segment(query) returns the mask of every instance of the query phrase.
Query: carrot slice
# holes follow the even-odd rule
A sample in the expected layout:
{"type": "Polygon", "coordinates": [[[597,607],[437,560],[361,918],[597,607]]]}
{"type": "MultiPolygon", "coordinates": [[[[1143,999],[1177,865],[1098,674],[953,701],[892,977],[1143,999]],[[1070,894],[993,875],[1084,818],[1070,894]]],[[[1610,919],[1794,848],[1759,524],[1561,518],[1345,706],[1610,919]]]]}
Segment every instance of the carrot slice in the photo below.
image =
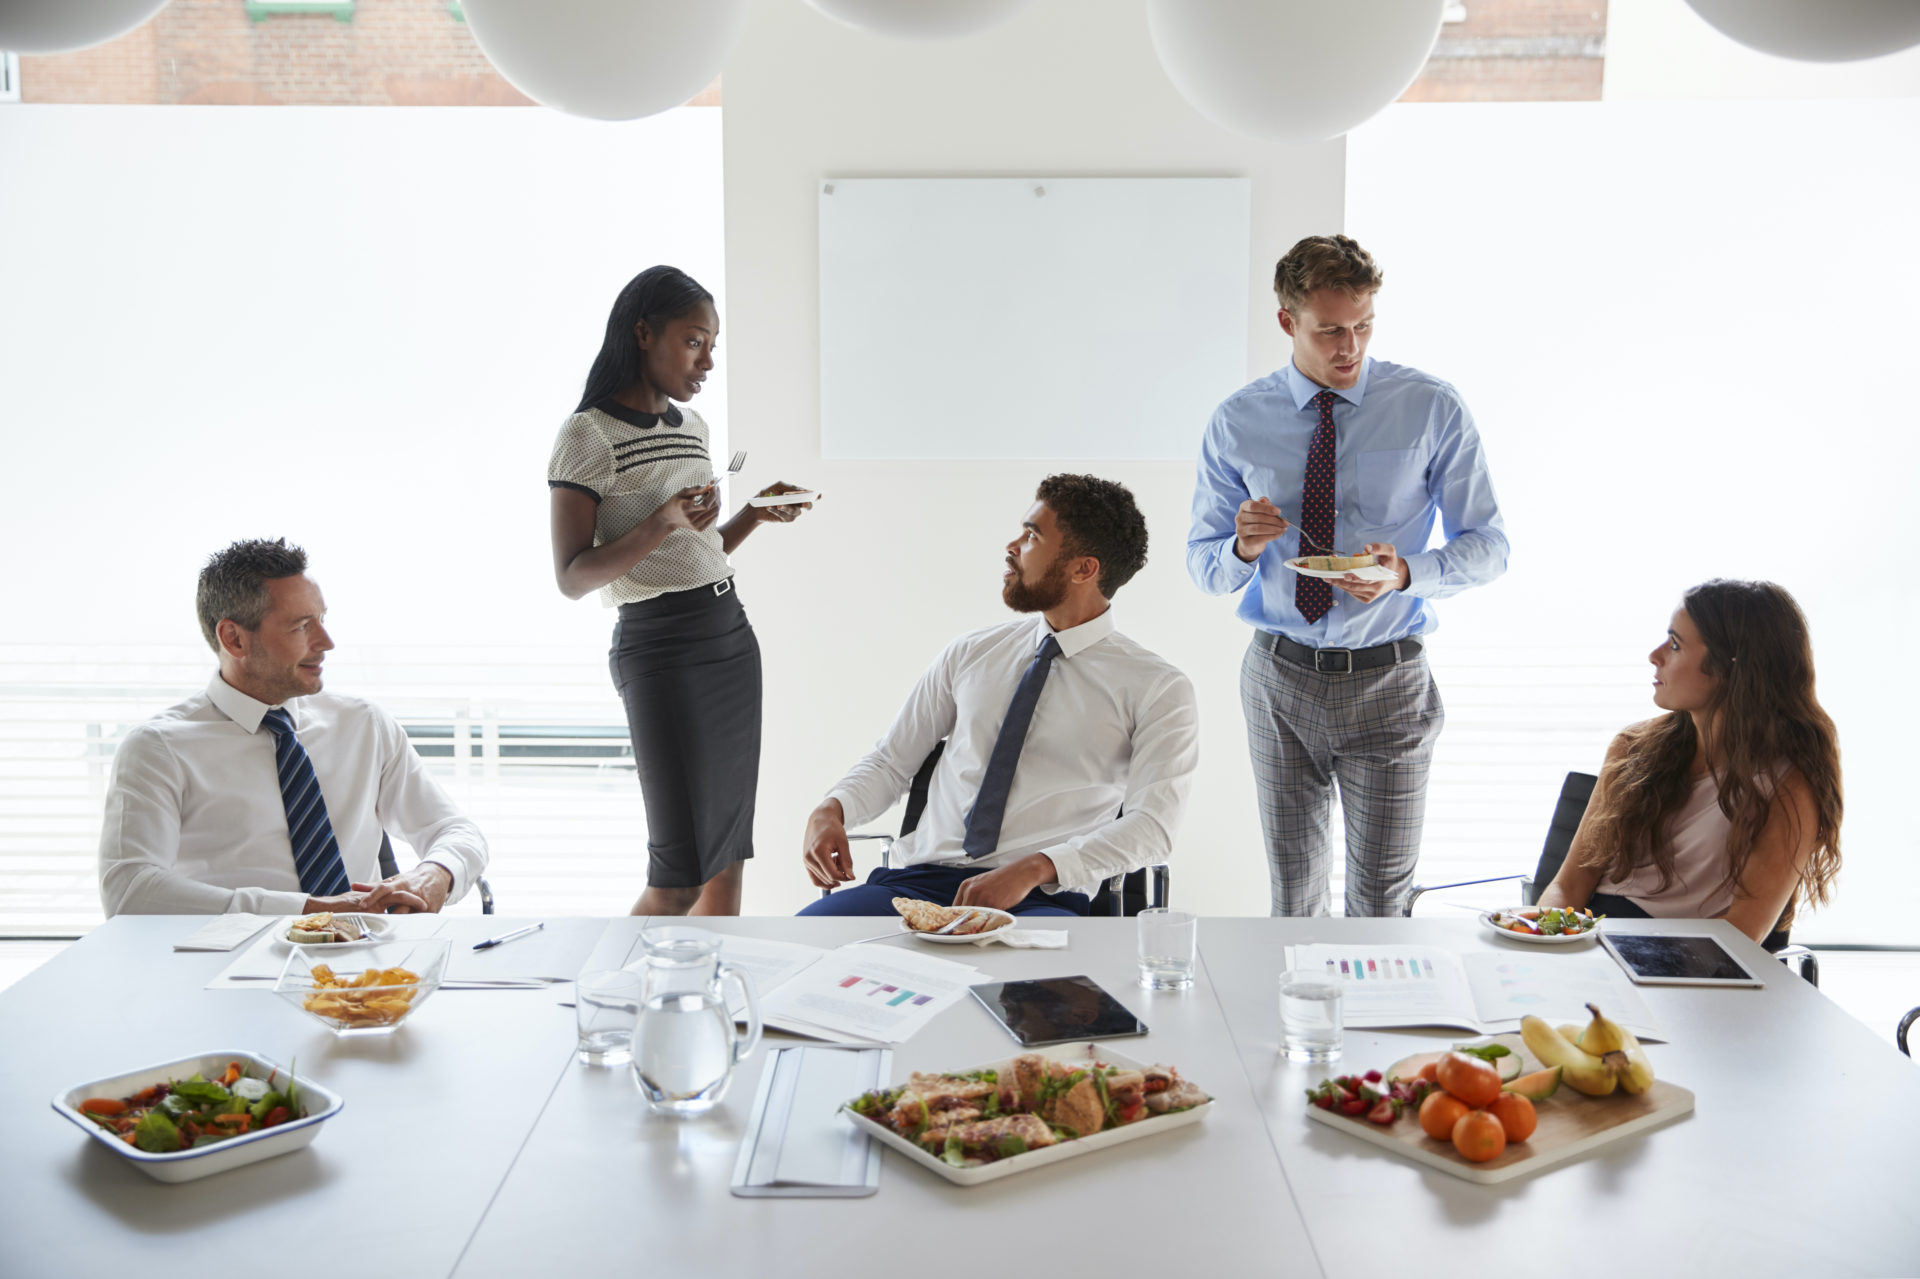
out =
{"type": "Polygon", "coordinates": [[[78,1108],[83,1113],[105,1116],[123,1115],[127,1109],[126,1103],[118,1100],[103,1098],[91,1098],[82,1102],[78,1108]]]}
{"type": "Polygon", "coordinates": [[[230,1063],[220,1081],[222,1086],[229,1087],[241,1077],[242,1069],[239,1062],[235,1061],[230,1063]]]}

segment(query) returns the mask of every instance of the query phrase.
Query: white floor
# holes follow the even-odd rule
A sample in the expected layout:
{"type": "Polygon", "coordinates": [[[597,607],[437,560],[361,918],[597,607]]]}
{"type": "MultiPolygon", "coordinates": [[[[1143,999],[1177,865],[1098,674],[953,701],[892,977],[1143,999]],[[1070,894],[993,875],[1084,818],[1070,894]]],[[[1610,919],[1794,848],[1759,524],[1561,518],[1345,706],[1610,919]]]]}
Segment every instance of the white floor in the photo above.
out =
{"type": "MultiPolygon", "coordinates": [[[[1819,951],[1821,991],[1866,1025],[1879,1038],[1892,1044],[1899,1019],[1910,1009],[1920,1004],[1920,952],[1875,952],[1819,951]]],[[[0,941],[0,991],[23,978],[63,950],[68,942],[0,941]]],[[[1920,1048],[1920,1026],[1916,1026],[1909,1036],[1910,1047],[1920,1048]]]]}

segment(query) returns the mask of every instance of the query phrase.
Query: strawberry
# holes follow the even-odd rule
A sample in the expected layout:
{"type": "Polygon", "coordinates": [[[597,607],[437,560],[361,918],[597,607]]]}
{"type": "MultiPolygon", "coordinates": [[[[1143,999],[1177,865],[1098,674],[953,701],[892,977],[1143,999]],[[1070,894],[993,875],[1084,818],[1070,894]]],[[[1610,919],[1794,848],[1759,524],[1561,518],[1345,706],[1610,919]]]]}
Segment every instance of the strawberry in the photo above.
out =
{"type": "Polygon", "coordinates": [[[1365,1073],[1364,1078],[1368,1083],[1379,1083],[1382,1079],[1382,1073],[1378,1070],[1370,1070],[1365,1073]]]}
{"type": "Polygon", "coordinates": [[[1392,1125],[1399,1115],[1393,1101],[1383,1098],[1367,1113],[1366,1118],[1371,1122],[1384,1126],[1392,1125]]]}
{"type": "Polygon", "coordinates": [[[1341,1113],[1350,1116],[1356,1116],[1365,1113],[1369,1110],[1369,1103],[1364,1099],[1347,1093],[1347,1099],[1340,1102],[1339,1107],[1341,1113]]]}

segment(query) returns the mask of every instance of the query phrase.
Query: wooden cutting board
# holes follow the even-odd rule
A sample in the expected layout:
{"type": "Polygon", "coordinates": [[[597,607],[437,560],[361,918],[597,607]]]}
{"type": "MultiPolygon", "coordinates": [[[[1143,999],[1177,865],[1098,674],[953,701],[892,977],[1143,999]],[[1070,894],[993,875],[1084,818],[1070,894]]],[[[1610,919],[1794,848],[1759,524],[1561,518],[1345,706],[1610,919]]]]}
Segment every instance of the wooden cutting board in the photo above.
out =
{"type": "MultiPolygon", "coordinates": [[[[1527,1141],[1509,1144],[1500,1156],[1483,1163],[1468,1162],[1450,1143],[1426,1137],[1414,1111],[1408,1110],[1390,1128],[1307,1104],[1307,1117],[1442,1171],[1477,1183],[1494,1184],[1556,1167],[1596,1149],[1681,1118],[1694,1110],[1694,1093],[1658,1077],[1650,1091],[1636,1097],[1617,1092],[1607,1097],[1590,1097],[1563,1084],[1551,1098],[1535,1104],[1539,1125],[1527,1141]]],[[[1492,1036],[1522,1058],[1522,1075],[1543,1068],[1526,1049],[1519,1034],[1492,1036]]],[[[1649,1053],[1657,1073],[1660,1066],[1657,1044],[1649,1053]]]]}

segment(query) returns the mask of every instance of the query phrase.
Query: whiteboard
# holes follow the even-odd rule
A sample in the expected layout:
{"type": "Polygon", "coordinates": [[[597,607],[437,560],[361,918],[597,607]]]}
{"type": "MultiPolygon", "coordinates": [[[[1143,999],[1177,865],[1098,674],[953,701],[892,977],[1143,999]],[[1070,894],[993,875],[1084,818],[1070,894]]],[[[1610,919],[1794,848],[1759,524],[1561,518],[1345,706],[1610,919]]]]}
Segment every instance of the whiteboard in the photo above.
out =
{"type": "Polygon", "coordinates": [[[1193,459],[1212,409],[1247,380],[1250,180],[1242,178],[1148,178],[838,179],[822,180],[819,196],[822,456],[831,459],[1193,459]]]}

